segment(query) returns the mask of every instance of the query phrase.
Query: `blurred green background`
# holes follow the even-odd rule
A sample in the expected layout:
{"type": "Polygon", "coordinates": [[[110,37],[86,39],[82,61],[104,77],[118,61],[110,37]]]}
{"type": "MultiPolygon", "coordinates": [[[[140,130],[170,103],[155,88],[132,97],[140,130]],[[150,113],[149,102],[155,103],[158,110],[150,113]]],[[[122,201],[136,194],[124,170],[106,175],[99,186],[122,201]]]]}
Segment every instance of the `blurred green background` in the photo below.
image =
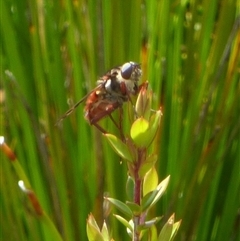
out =
{"type": "MultiPolygon", "coordinates": [[[[63,240],[86,240],[86,219],[91,211],[100,225],[104,217],[103,196],[105,192],[112,197],[126,201],[125,186],[127,176],[126,167],[111,149],[98,131],[83,119],[83,104],[57,128],[55,122],[65,111],[93,88],[97,79],[109,69],[117,65],[131,60],[142,64],[143,74],[142,81],[148,80],[154,92],[154,109],[162,107],[163,115],[160,132],[153,149],[160,156],[157,165],[160,179],[164,179],[167,175],[171,175],[170,183],[164,196],[152,212],[152,216],[163,215],[166,220],[175,211],[176,220],[182,219],[182,224],[175,240],[222,241],[240,239],[240,85],[240,37],[239,22],[240,4],[238,0],[194,0],[190,1],[154,0],[149,1],[69,0],[56,1],[50,0],[3,0],[1,4],[0,40],[1,44],[1,68],[0,101],[1,133],[5,138],[6,143],[13,149],[35,192],[42,206],[62,236],[63,240]]],[[[19,179],[10,162],[1,153],[0,220],[0,240],[53,240],[51,226],[43,224],[42,220],[35,215],[28,200],[17,185],[19,179]]],[[[114,210],[107,218],[114,240],[129,240],[124,227],[112,217],[114,210]]],[[[106,118],[102,124],[111,132],[116,132],[111,122],[106,118]]]]}

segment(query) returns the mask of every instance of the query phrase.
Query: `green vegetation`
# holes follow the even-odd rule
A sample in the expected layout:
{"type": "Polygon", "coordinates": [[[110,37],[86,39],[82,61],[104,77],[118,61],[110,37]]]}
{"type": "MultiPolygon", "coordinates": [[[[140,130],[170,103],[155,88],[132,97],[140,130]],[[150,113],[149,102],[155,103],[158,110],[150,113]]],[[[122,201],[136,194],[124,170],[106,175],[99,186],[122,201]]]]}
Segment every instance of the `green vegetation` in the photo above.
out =
{"type": "MultiPolygon", "coordinates": [[[[9,146],[16,156],[12,156],[12,163],[1,150],[0,187],[0,240],[31,240],[87,240],[86,223],[89,214],[92,213],[101,228],[104,218],[110,228],[114,240],[130,240],[123,225],[111,214],[119,214],[115,208],[109,213],[109,206],[103,198],[104,195],[126,202],[127,163],[117,156],[101,133],[85,121],[83,115],[84,103],[59,126],[54,126],[58,119],[67,109],[84,96],[93,88],[98,77],[114,66],[131,60],[142,63],[143,76],[142,81],[148,80],[153,92],[152,104],[154,109],[161,109],[163,114],[158,134],[151,148],[158,156],[156,168],[160,180],[171,177],[164,195],[151,211],[152,217],[164,215],[156,227],[160,230],[174,212],[176,220],[183,220],[174,240],[221,241],[240,239],[239,223],[240,163],[240,57],[240,6],[238,0],[148,1],[107,1],[69,1],[3,0],[1,4],[0,38],[1,44],[1,55],[0,112],[1,124],[0,135],[5,137],[5,144],[0,146],[4,152],[10,154],[9,146]]],[[[119,133],[109,117],[100,122],[111,133],[119,133]]],[[[128,109],[126,104],[123,111],[124,117],[124,128],[128,128],[128,109]]],[[[119,114],[117,110],[113,117],[118,118],[119,114]]]]}

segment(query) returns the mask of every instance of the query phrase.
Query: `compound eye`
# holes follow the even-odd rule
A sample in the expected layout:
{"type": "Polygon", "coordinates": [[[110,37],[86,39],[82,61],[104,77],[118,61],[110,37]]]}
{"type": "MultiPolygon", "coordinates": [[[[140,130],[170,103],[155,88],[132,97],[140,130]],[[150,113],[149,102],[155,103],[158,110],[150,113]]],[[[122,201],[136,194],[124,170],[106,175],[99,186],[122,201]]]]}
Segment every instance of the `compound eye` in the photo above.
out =
{"type": "Polygon", "coordinates": [[[124,79],[130,79],[130,78],[132,74],[133,69],[133,65],[130,63],[126,63],[122,66],[121,73],[121,74],[124,79]]]}

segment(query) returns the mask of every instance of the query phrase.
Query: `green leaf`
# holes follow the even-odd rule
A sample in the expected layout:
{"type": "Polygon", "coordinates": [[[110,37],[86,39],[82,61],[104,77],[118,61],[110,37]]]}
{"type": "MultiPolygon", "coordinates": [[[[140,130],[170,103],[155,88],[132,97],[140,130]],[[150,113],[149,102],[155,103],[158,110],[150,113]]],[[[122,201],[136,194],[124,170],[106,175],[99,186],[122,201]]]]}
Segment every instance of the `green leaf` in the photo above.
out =
{"type": "Polygon", "coordinates": [[[135,184],[133,178],[130,176],[129,175],[127,180],[126,187],[126,192],[129,199],[129,200],[133,200],[134,196],[134,186],[135,184]]]}
{"type": "Polygon", "coordinates": [[[122,224],[132,232],[133,232],[133,228],[129,222],[121,216],[117,215],[114,215],[122,224]]]}
{"type": "Polygon", "coordinates": [[[156,189],[156,188],[158,184],[158,174],[155,168],[156,167],[152,167],[146,174],[143,181],[143,194],[144,196],[148,193],[156,189]]]}
{"type": "Polygon", "coordinates": [[[96,229],[100,232],[100,230],[96,221],[93,215],[91,214],[90,214],[87,220],[87,224],[88,224],[96,229]]]}
{"type": "Polygon", "coordinates": [[[108,198],[104,198],[106,199],[111,203],[119,210],[129,217],[130,218],[132,218],[133,214],[130,208],[124,203],[116,199],[110,198],[106,197],[108,198]]]}
{"type": "Polygon", "coordinates": [[[158,194],[158,190],[154,190],[154,191],[147,193],[143,198],[141,202],[141,207],[142,211],[144,211],[150,208],[153,201],[157,195],[158,194]]]}
{"type": "Polygon", "coordinates": [[[155,225],[152,225],[149,230],[148,234],[149,238],[148,240],[150,241],[154,241],[157,240],[157,229],[155,225]]]}
{"type": "Polygon", "coordinates": [[[88,240],[91,241],[105,241],[96,222],[92,214],[90,214],[87,221],[87,232],[88,240]]]}
{"type": "Polygon", "coordinates": [[[171,240],[173,240],[176,235],[179,228],[181,224],[181,220],[179,221],[174,223],[171,237],[171,240]]]}
{"type": "Polygon", "coordinates": [[[169,176],[163,180],[157,187],[158,192],[155,198],[154,199],[154,200],[151,205],[152,207],[157,201],[158,203],[158,201],[164,193],[168,185],[170,178],[170,176],[169,176]]]}
{"type": "Polygon", "coordinates": [[[170,241],[172,236],[173,227],[174,221],[174,213],[169,219],[165,225],[163,227],[158,237],[158,241],[170,241]]]}
{"type": "Polygon", "coordinates": [[[160,125],[161,115],[162,117],[162,113],[159,109],[155,114],[151,116],[150,121],[150,125],[149,125],[150,127],[148,133],[147,139],[146,143],[147,142],[146,146],[149,146],[153,140],[157,133],[157,131],[160,125]]]}
{"type": "Polygon", "coordinates": [[[106,137],[110,144],[113,148],[116,153],[122,158],[130,162],[133,162],[133,155],[132,157],[130,150],[129,152],[128,146],[124,143],[118,138],[114,135],[110,134],[104,134],[105,138],[106,137]]]}
{"type": "Polygon", "coordinates": [[[156,189],[151,192],[148,193],[143,197],[141,205],[142,210],[144,211],[150,208],[158,201],[165,191],[167,186],[168,185],[170,176],[169,176],[163,180],[157,187],[156,189]]]}
{"type": "Polygon", "coordinates": [[[131,138],[132,138],[137,147],[141,148],[149,146],[153,140],[157,132],[159,126],[160,124],[161,112],[160,110],[150,117],[150,122],[149,122],[145,119],[142,117],[137,119],[133,124],[130,131],[131,138]]]}
{"type": "Polygon", "coordinates": [[[148,130],[149,126],[149,122],[143,118],[141,117],[142,118],[138,118],[133,124],[131,128],[130,134],[132,139],[133,139],[134,143],[139,147],[145,147],[145,143],[146,133],[148,130]]]}
{"type": "Polygon", "coordinates": [[[142,230],[147,229],[153,226],[155,226],[155,224],[159,222],[162,218],[163,217],[156,217],[152,219],[144,222],[145,223],[138,226],[139,230],[142,230]]]}
{"type": "Polygon", "coordinates": [[[151,111],[152,95],[152,91],[147,90],[148,88],[148,83],[147,81],[143,83],[141,87],[140,92],[137,99],[135,106],[135,111],[136,109],[137,116],[142,117],[147,120],[149,120],[150,115],[151,111]]]}
{"type": "Polygon", "coordinates": [[[110,240],[110,238],[107,226],[105,221],[104,220],[103,226],[101,232],[102,235],[104,240],[106,241],[110,240]]]}
{"type": "Polygon", "coordinates": [[[141,211],[141,207],[137,204],[132,202],[126,202],[127,205],[131,210],[135,216],[140,215],[141,211]]]}
{"type": "Polygon", "coordinates": [[[148,157],[141,166],[139,170],[139,174],[140,178],[143,178],[148,171],[153,167],[157,160],[158,156],[155,154],[153,154],[149,156],[148,157]]]}

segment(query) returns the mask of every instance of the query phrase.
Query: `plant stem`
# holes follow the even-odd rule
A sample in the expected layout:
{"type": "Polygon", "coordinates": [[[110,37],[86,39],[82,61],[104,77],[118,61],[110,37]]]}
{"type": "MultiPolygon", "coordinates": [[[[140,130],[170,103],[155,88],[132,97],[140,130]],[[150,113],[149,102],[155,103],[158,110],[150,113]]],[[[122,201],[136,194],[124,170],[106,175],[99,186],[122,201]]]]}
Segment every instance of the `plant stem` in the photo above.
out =
{"type": "Polygon", "coordinates": [[[140,205],[141,201],[141,194],[142,180],[140,178],[136,178],[135,180],[135,184],[134,189],[135,187],[134,194],[134,202],[139,205],[140,205]]]}
{"type": "MultiPolygon", "coordinates": [[[[139,147],[138,152],[138,156],[137,160],[134,164],[134,183],[135,181],[134,190],[134,202],[139,205],[141,204],[142,194],[142,185],[143,179],[139,177],[139,170],[141,166],[141,165],[146,158],[146,149],[140,149],[139,147]]],[[[141,215],[139,216],[134,216],[133,223],[134,221],[134,226],[133,241],[139,241],[140,239],[140,233],[137,228],[138,226],[143,220],[141,220],[141,215]]]]}
{"type": "MultiPolygon", "coordinates": [[[[137,169],[136,167],[135,172],[135,177],[134,194],[134,202],[139,205],[140,205],[141,201],[142,185],[142,179],[140,179],[138,174],[139,166],[138,168],[136,164],[137,169]]],[[[140,234],[137,229],[137,228],[140,223],[140,217],[138,216],[134,216],[133,223],[134,221],[134,226],[133,241],[139,241],[140,239],[140,234]]]]}

